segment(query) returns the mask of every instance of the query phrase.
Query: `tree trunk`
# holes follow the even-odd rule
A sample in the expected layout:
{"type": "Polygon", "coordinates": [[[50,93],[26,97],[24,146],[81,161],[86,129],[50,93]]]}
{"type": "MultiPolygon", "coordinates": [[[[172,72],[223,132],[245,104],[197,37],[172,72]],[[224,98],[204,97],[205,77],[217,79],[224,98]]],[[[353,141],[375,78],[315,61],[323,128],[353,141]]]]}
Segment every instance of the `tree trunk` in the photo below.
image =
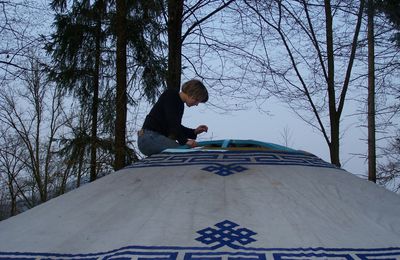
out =
{"type": "Polygon", "coordinates": [[[374,14],[374,0],[368,0],[368,180],[376,183],[376,147],[375,124],[375,76],[374,72],[375,70],[374,61],[374,20],[373,22],[374,14]]]}
{"type": "Polygon", "coordinates": [[[78,171],[77,176],[77,181],[76,188],[79,188],[81,184],[82,172],[84,157],[84,151],[82,150],[80,150],[79,155],[78,171]]]}
{"type": "MultiPolygon", "coordinates": [[[[35,116],[37,117],[36,122],[35,137],[34,146],[31,148],[35,151],[31,155],[32,168],[37,184],[40,198],[40,202],[47,202],[47,192],[48,176],[46,172],[42,175],[40,164],[41,128],[42,120],[42,102],[40,90],[41,83],[39,78],[38,69],[35,65],[37,64],[32,63],[32,67],[34,70],[31,78],[33,83],[32,88],[33,99],[35,106],[35,116]]],[[[27,134],[26,137],[27,143],[29,143],[29,137],[27,134]]]]}
{"type": "Polygon", "coordinates": [[[91,147],[90,170],[90,182],[96,180],[97,176],[97,172],[96,168],[97,162],[97,135],[98,113],[99,91],[100,74],[101,52],[101,30],[102,20],[103,4],[102,0],[98,1],[97,13],[98,17],[96,23],[97,23],[96,27],[95,40],[96,41],[95,46],[95,67],[93,81],[93,89],[92,112],[92,117],[91,140],[91,147]]]}
{"type": "Polygon", "coordinates": [[[117,0],[116,5],[117,19],[116,17],[117,37],[117,45],[116,66],[117,64],[116,72],[117,78],[116,101],[116,112],[115,135],[115,161],[114,166],[115,170],[119,170],[125,166],[126,129],[127,107],[127,84],[126,79],[127,67],[126,63],[127,59],[126,54],[127,35],[126,30],[126,4],[125,0],[117,0]]]}
{"type": "MultiPolygon", "coordinates": [[[[331,141],[329,145],[331,163],[339,167],[341,167],[339,150],[340,152],[340,134],[339,136],[340,130],[340,121],[333,117],[333,121],[331,118],[331,141]]],[[[331,117],[332,119],[332,114],[331,117]]]]}
{"type": "Polygon", "coordinates": [[[340,143],[339,136],[339,126],[340,122],[338,116],[336,108],[335,78],[334,56],[333,37],[333,27],[330,0],[325,0],[326,33],[327,55],[328,69],[327,90],[328,94],[329,106],[330,124],[331,140],[329,147],[330,149],[331,163],[339,167],[341,166],[340,162],[339,153],[339,147],[340,143]]]}
{"type": "MultiPolygon", "coordinates": [[[[15,216],[17,213],[17,196],[15,191],[14,190],[12,178],[13,177],[9,178],[9,185],[8,183],[9,192],[11,200],[10,212],[10,216],[15,216]]],[[[10,176],[12,176],[13,173],[12,172],[7,174],[10,176]]]]}
{"type": "Polygon", "coordinates": [[[182,40],[182,27],[183,5],[183,0],[168,0],[168,46],[169,50],[168,57],[168,66],[167,83],[167,87],[170,88],[175,89],[179,91],[181,83],[181,70],[182,40]]]}

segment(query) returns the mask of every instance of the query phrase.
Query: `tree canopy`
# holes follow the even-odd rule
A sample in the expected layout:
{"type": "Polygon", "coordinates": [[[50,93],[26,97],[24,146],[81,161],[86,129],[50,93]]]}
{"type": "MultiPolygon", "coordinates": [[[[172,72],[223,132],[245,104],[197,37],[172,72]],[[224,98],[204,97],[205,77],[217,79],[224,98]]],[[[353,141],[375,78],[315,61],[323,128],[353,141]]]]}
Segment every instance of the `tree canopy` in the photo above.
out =
{"type": "MultiPolygon", "coordinates": [[[[343,121],[352,121],[352,125],[365,126],[366,118],[368,74],[367,9],[364,1],[320,1],[174,0],[163,1],[147,0],[124,1],[100,0],[53,0],[44,13],[53,15],[43,27],[50,28],[47,34],[38,29],[40,23],[32,18],[40,8],[32,0],[14,2],[6,1],[1,5],[0,28],[3,41],[0,45],[1,80],[0,139],[4,148],[0,149],[0,206],[8,209],[6,215],[13,215],[81,184],[112,172],[143,157],[136,150],[136,134],[149,107],[166,87],[178,89],[183,79],[198,78],[205,82],[210,92],[209,108],[218,111],[234,111],[255,105],[262,108],[272,96],[289,108],[311,128],[319,131],[329,151],[331,163],[342,166],[342,138],[345,133],[343,121]]],[[[374,14],[375,66],[377,135],[379,167],[378,184],[382,180],[397,180],[395,158],[389,156],[398,150],[395,132],[400,108],[399,63],[399,35],[399,0],[375,1],[377,10],[374,14]]]]}

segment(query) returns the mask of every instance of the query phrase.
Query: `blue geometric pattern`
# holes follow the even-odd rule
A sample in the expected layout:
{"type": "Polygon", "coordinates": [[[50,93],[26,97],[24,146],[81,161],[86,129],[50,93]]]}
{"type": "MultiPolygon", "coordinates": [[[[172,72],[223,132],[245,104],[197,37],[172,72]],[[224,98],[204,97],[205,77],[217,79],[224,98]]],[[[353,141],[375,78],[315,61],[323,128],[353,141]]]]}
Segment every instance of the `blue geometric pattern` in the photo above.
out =
{"type": "Polygon", "coordinates": [[[230,164],[230,165],[215,164],[217,165],[211,165],[203,168],[200,170],[203,170],[214,173],[221,176],[227,176],[236,173],[244,171],[249,169],[239,165],[230,164]]]}
{"type": "Polygon", "coordinates": [[[99,260],[106,259],[163,260],[255,260],[351,260],[400,260],[400,248],[325,248],[321,247],[315,248],[309,248],[305,247],[301,248],[252,248],[241,247],[237,249],[226,250],[225,248],[221,250],[211,247],[168,247],[130,246],[110,251],[98,253],[74,254],[40,253],[18,252],[0,252],[0,260],[11,259],[17,260],[26,259],[38,259],[42,260],[49,259],[56,259],[71,260],[82,259],[87,260],[91,259],[99,260]]]}
{"type": "Polygon", "coordinates": [[[4,253],[0,252],[0,260],[10,259],[20,260],[24,259],[25,260],[29,259],[34,260],[38,259],[45,260],[53,259],[66,260],[73,259],[90,260],[99,259],[97,260],[110,259],[116,259],[121,260],[125,259],[156,260],[176,260],[177,258],[178,252],[166,252],[162,250],[149,250],[142,252],[140,247],[128,247],[109,252],[97,254],[79,254],[75,255],[71,254],[59,254],[49,253],[45,254],[35,253],[27,254],[29,253],[4,253]]]}
{"type": "Polygon", "coordinates": [[[202,236],[195,239],[207,245],[214,244],[213,248],[218,248],[226,245],[227,246],[236,249],[241,246],[246,245],[257,240],[250,237],[257,234],[257,233],[245,228],[235,228],[240,225],[230,221],[226,220],[225,221],[218,223],[215,226],[218,228],[213,228],[209,227],[201,230],[197,232],[202,236]]]}
{"type": "Polygon", "coordinates": [[[202,170],[213,172],[222,176],[227,176],[238,172],[242,172],[248,169],[246,166],[255,165],[296,165],[313,167],[338,168],[334,165],[326,162],[312,154],[300,152],[270,151],[195,151],[197,152],[175,153],[169,153],[165,152],[148,157],[127,167],[128,168],[164,167],[186,166],[193,165],[206,165],[202,170]]]}
{"type": "Polygon", "coordinates": [[[306,260],[319,259],[323,259],[330,260],[328,259],[337,260],[354,260],[354,258],[349,254],[343,253],[345,254],[339,253],[317,253],[311,252],[313,253],[277,253],[273,254],[274,260],[303,260],[308,259],[306,260]]]}
{"type": "Polygon", "coordinates": [[[262,253],[229,253],[227,252],[223,253],[207,252],[205,253],[189,253],[185,254],[184,260],[220,260],[224,259],[231,260],[266,260],[266,255],[262,253]]]}

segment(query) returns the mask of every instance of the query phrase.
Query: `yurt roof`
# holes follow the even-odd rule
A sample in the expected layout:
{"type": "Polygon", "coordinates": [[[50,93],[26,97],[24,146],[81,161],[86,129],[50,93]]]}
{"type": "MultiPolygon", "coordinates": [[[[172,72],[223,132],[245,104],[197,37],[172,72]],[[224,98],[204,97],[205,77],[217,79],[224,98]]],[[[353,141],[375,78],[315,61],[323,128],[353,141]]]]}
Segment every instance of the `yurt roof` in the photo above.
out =
{"type": "Polygon", "coordinates": [[[173,259],[232,259],[392,259],[400,259],[400,197],[396,194],[334,166],[312,154],[269,143],[247,140],[219,140],[200,143],[200,147],[192,149],[187,148],[168,150],[146,158],[123,169],[49,201],[19,215],[0,222],[0,259],[173,259]]]}

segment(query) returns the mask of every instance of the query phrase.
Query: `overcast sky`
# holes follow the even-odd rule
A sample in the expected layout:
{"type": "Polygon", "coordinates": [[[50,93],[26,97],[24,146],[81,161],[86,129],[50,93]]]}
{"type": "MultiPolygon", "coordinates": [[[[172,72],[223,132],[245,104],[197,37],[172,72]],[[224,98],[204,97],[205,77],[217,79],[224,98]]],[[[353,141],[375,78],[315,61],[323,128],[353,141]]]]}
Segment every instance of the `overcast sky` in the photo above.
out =
{"type": "MultiPolygon", "coordinates": [[[[242,111],[233,111],[230,113],[221,114],[214,111],[205,104],[201,104],[197,107],[185,108],[185,112],[183,120],[184,125],[190,127],[195,127],[200,124],[206,124],[210,127],[208,133],[202,134],[197,138],[201,140],[236,139],[250,139],[274,143],[282,145],[287,145],[284,137],[285,129],[288,134],[287,143],[290,148],[307,151],[330,163],[329,149],[321,133],[309,126],[292,112],[277,101],[270,100],[265,103],[263,108],[269,111],[269,113],[262,112],[254,108],[242,111]]],[[[360,158],[359,154],[367,152],[367,147],[364,140],[365,134],[361,128],[357,126],[358,120],[355,118],[344,117],[342,128],[345,132],[341,142],[341,158],[342,168],[356,175],[365,175],[367,167],[365,159],[360,158]]]]}
{"type": "MultiPolygon", "coordinates": [[[[265,113],[258,110],[254,107],[248,110],[238,111],[233,111],[229,113],[221,113],[211,109],[212,105],[207,105],[201,104],[197,107],[193,108],[186,108],[183,123],[189,127],[195,127],[200,124],[207,124],[209,127],[209,132],[200,136],[198,140],[237,139],[252,139],[286,145],[283,135],[287,131],[288,142],[287,146],[296,149],[308,151],[329,162],[330,160],[328,147],[320,132],[307,125],[280,102],[272,100],[268,100],[263,104],[262,109],[270,113],[265,113]]],[[[347,116],[355,113],[355,109],[352,109],[351,105],[346,104],[341,127],[342,140],[340,150],[340,157],[343,168],[357,175],[366,175],[366,161],[358,156],[367,151],[366,138],[366,130],[359,127],[359,118],[347,116]]],[[[41,24],[40,29],[40,33],[48,32],[51,30],[50,26],[53,21],[50,10],[48,13],[43,12],[43,6],[48,7],[48,1],[42,0],[37,0],[38,4],[38,9],[33,8],[30,13],[23,13],[27,17],[35,17],[36,24],[41,24]],[[40,11],[41,15],[34,13],[40,11]]],[[[152,107],[147,104],[141,109],[143,114],[138,116],[136,124],[140,127],[142,123],[141,117],[152,107]]],[[[216,98],[217,93],[211,93],[209,104],[219,102],[216,98]]]]}

